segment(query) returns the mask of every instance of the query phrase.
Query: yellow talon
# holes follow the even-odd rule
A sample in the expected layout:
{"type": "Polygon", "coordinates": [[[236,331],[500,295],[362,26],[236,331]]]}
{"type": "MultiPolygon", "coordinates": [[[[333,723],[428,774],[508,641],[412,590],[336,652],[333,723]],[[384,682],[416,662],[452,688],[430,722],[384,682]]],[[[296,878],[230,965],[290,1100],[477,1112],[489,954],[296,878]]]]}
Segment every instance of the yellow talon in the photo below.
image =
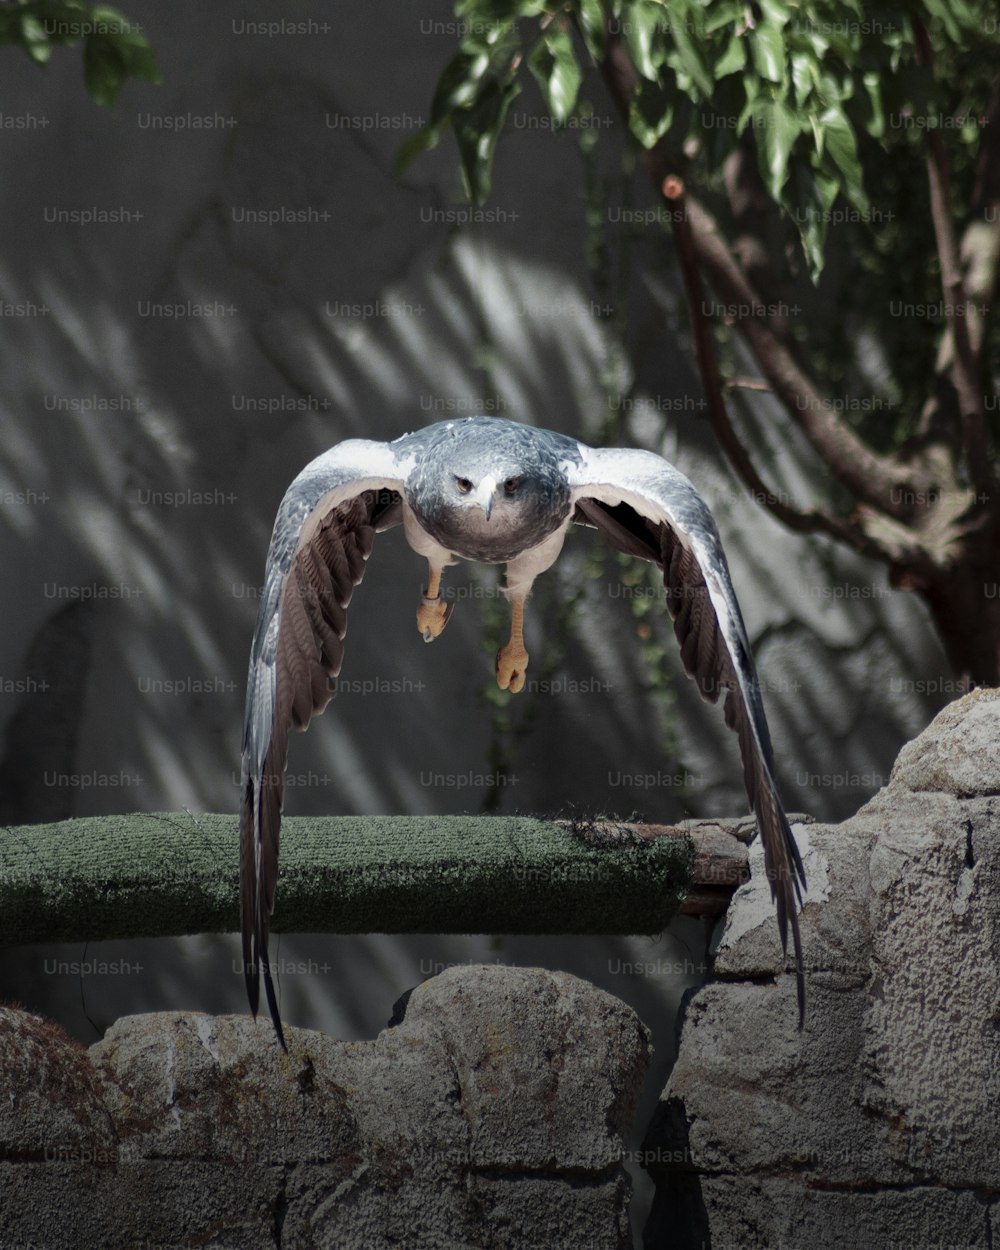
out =
{"type": "Polygon", "coordinates": [[[425,642],[430,642],[441,634],[451,614],[454,604],[444,602],[440,596],[442,569],[429,565],[429,585],[422,595],[422,601],[416,612],[418,628],[425,642]]]}
{"type": "Polygon", "coordinates": [[[438,596],[429,596],[425,594],[416,612],[417,626],[423,637],[425,642],[429,642],[440,635],[444,629],[455,604],[445,602],[438,596]]]}
{"type": "Polygon", "coordinates": [[[499,688],[515,693],[520,692],[524,687],[529,656],[522,643],[518,646],[512,638],[496,655],[496,677],[499,688]]]}

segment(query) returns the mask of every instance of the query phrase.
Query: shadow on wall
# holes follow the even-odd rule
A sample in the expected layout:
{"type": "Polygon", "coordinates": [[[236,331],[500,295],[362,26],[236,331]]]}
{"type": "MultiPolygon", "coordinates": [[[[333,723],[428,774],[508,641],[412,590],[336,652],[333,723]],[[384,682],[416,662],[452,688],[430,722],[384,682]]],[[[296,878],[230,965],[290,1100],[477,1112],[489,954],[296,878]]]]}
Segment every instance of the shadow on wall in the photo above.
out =
{"type": "MultiPolygon", "coordinates": [[[[246,357],[231,346],[211,374],[197,362],[214,330],[170,321],[146,349],[142,410],[100,415],[70,412],[15,439],[5,472],[47,500],[35,507],[30,535],[10,533],[5,544],[22,568],[18,628],[27,645],[6,664],[24,686],[15,714],[33,732],[10,734],[6,767],[18,769],[26,796],[43,784],[69,792],[57,804],[7,806],[9,821],[123,808],[234,807],[244,668],[270,526],[280,495],[303,463],[338,436],[392,437],[443,412],[416,413],[402,396],[444,398],[565,429],[598,432],[601,404],[577,405],[570,382],[586,378],[595,397],[609,345],[607,329],[588,315],[525,327],[508,310],[581,302],[578,287],[486,244],[459,238],[434,247],[421,272],[376,294],[380,302],[422,311],[419,319],[326,326],[315,309],[273,311],[266,320],[267,360],[282,356],[282,339],[294,340],[300,362],[282,367],[300,383],[283,397],[255,342],[246,357]],[[483,309],[501,309],[490,327],[495,384],[487,396],[474,368],[483,309]],[[303,402],[293,417],[232,409],[257,399],[303,402]],[[343,388],[357,399],[328,417],[310,407],[343,388]],[[150,381],[164,360],[173,360],[174,383],[150,381]],[[46,465],[30,479],[18,458],[46,465]],[[237,377],[232,358],[251,362],[237,377]]],[[[425,648],[411,620],[425,571],[396,532],[378,540],[367,580],[353,603],[341,697],[293,751],[288,810],[550,810],[566,804],[644,810],[658,818],[743,809],[737,751],[719,717],[684,679],[656,581],[622,586],[615,563],[588,535],[575,535],[561,564],[541,581],[529,612],[529,642],[547,679],[533,697],[510,702],[491,691],[490,653],[504,625],[495,578],[462,568],[449,573],[449,589],[460,602],[447,636],[425,648]],[[306,775],[297,786],[296,756],[306,775]]],[[[628,424],[629,439],[667,452],[697,481],[717,512],[757,653],[788,803],[822,816],[839,815],[879,787],[894,749],[928,712],[920,695],[947,691],[941,676],[920,681],[938,657],[917,604],[879,585],[871,567],[780,533],[704,456],[704,430],[674,430],[666,446],[641,409],[628,424]],[[825,595],[853,584],[874,592],[868,598],[825,595]],[[774,568],[801,570],[779,583],[774,568]]],[[[88,386],[138,396],[139,383],[92,377],[88,386]]],[[[181,279],[166,303],[193,299],[194,285],[181,279]]],[[[45,403],[45,376],[34,378],[33,409],[45,403]]],[[[45,364],[40,348],[28,355],[35,369],[45,364]]]]}

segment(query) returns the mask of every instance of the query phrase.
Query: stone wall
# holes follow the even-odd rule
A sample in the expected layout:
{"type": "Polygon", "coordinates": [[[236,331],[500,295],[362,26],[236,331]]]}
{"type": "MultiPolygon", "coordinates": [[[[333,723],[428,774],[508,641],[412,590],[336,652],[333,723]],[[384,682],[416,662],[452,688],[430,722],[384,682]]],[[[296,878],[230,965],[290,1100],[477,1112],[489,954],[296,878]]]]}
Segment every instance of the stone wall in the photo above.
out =
{"type": "Polygon", "coordinates": [[[622,1166],[623,1145],[648,1059],[648,1033],[633,1012],[614,998],[566,974],[485,966],[450,970],[416,988],[385,1030],[371,1043],[342,1043],[308,1030],[289,1029],[289,1054],[282,1053],[266,1022],[182,1013],[125,1017],[87,1052],[41,1018],[6,1008],[0,1012],[0,1244],[7,1250],[108,1249],[206,1246],[216,1250],[450,1248],[629,1250],[628,1178],[622,1166]]]}
{"type": "Polygon", "coordinates": [[[717,979],[688,999],[677,1060],[644,1148],[658,1191],[645,1242],[648,1250],[692,1248],[886,1250],[991,1247],[1000,1239],[1000,709],[1000,691],[978,691],[949,706],[900,754],[887,786],[851,819],[837,826],[809,826],[810,893],[802,918],[809,995],[805,1030],[796,1031],[793,977],[779,975],[780,956],[762,877],[739,890],[730,906],[714,969],[717,979]]]}

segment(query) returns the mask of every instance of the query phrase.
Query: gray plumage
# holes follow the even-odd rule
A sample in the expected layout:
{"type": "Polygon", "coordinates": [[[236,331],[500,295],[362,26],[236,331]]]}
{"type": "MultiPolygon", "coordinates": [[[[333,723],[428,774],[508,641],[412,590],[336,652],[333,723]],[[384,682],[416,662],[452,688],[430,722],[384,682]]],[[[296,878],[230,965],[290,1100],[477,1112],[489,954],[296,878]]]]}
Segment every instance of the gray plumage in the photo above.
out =
{"type": "Polygon", "coordinates": [[[347,605],[362,576],[377,533],[402,523],[410,546],[429,561],[432,586],[417,619],[427,641],[441,632],[449,614],[436,592],[441,571],[457,558],[507,564],[506,590],[515,607],[515,632],[498,657],[498,682],[520,690],[527,661],[520,639],[520,609],[535,577],[555,562],[570,523],[595,527],[614,548],[659,566],[684,668],[712,704],[724,695],[725,721],[738,735],[747,794],[756,815],[784,950],[790,925],[796,961],[800,1027],[804,1014],[804,984],[797,911],[806,877],[775,783],[772,748],[750,647],[714,519],[691,482],[664,459],[646,450],[592,449],[570,437],[492,417],[441,422],[391,442],[345,440],[310,463],[289,486],[275,521],[250,659],[243,745],[241,820],[241,914],[244,968],[250,1004],[256,1015],[261,969],[271,1016],[281,1044],[285,1045],[266,949],[277,880],[282,794],[289,728],[304,729],[333,697],[329,679],[341,671],[347,605]]]}
{"type": "Polygon", "coordinates": [[[467,421],[439,423],[394,443],[404,456],[411,447],[416,453],[415,464],[405,483],[405,497],[418,522],[437,542],[466,559],[503,564],[537,545],[564,524],[571,507],[569,482],[560,465],[566,458],[579,460],[575,441],[559,434],[492,418],[472,418],[467,421]],[[482,507],[469,504],[474,491],[456,495],[456,481],[478,482],[486,474],[505,486],[517,484],[516,489],[501,494],[488,516],[482,507]]]}

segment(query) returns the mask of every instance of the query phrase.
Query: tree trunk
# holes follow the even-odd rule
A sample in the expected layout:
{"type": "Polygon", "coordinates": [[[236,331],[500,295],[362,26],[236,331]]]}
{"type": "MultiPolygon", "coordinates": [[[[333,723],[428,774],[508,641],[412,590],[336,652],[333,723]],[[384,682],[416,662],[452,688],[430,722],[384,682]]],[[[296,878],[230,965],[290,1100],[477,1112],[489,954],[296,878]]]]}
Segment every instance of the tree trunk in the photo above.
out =
{"type": "Polygon", "coordinates": [[[970,552],[970,558],[961,565],[950,570],[940,580],[923,591],[956,679],[968,685],[1000,686],[1000,541],[995,541],[984,551],[970,552]]]}

